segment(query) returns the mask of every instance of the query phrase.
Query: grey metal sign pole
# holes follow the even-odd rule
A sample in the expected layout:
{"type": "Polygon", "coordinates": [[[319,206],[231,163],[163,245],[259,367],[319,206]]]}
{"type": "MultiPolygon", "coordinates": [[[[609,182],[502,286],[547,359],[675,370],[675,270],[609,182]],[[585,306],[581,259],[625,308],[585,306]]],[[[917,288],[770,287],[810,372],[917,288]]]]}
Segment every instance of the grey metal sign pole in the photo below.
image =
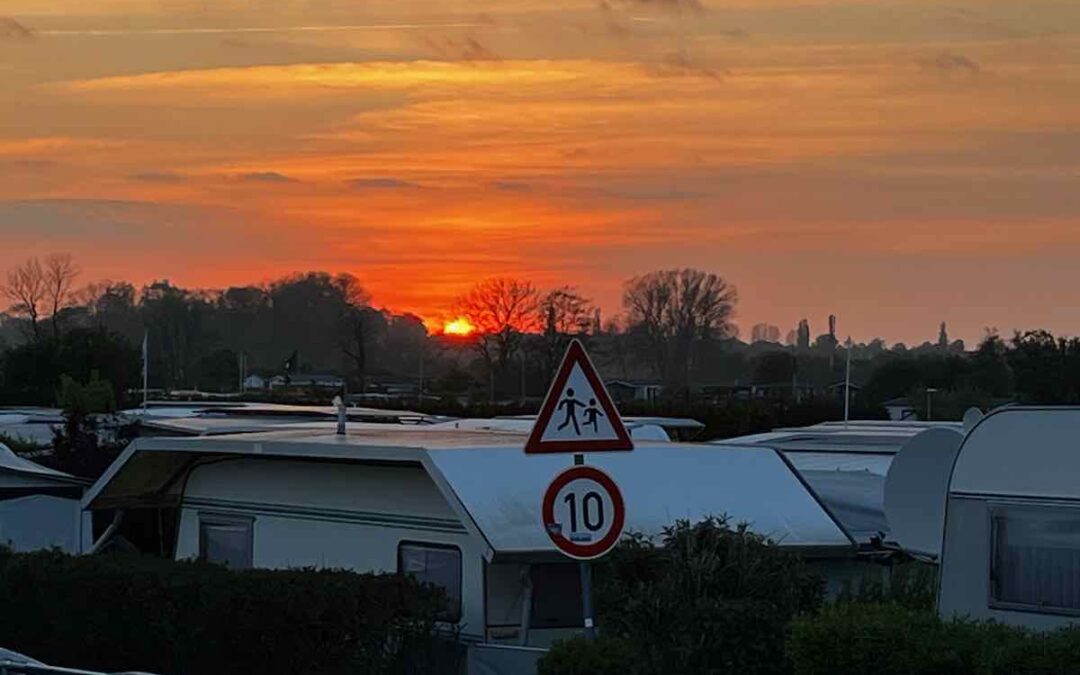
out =
{"type": "MultiPolygon", "coordinates": [[[[586,639],[591,641],[596,637],[592,585],[591,561],[580,561],[579,567],[582,595],[583,623],[586,639]]],[[[586,464],[584,454],[574,454],[574,465],[578,466],[586,464]]]]}

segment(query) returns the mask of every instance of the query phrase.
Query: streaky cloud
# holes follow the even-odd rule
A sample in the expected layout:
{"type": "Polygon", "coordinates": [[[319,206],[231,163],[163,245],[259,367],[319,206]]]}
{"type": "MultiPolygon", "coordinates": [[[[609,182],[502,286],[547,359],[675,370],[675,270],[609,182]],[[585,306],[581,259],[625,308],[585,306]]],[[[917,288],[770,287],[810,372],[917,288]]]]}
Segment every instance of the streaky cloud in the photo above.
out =
{"type": "Polygon", "coordinates": [[[0,17],[0,39],[23,40],[28,40],[34,38],[34,32],[12,17],[0,17]]]}
{"type": "Polygon", "coordinates": [[[251,182],[274,183],[282,183],[295,182],[297,180],[281,173],[273,171],[262,171],[260,172],[250,172],[241,174],[237,177],[241,180],[251,182]]]}
{"type": "Polygon", "coordinates": [[[415,183],[395,178],[358,178],[347,181],[347,185],[352,188],[357,190],[380,189],[419,189],[421,186],[415,183]]]}

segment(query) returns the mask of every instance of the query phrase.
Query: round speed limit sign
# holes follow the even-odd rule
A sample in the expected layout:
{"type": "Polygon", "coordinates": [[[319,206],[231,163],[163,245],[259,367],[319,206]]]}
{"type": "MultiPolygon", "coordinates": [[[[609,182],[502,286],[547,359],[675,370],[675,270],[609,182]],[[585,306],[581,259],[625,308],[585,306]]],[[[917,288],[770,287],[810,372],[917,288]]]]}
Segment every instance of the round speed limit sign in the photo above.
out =
{"type": "Polygon", "coordinates": [[[621,493],[611,477],[599,469],[588,466],[574,466],[557,475],[545,492],[542,507],[542,516],[544,528],[557,548],[570,557],[581,560],[588,560],[602,556],[615,546],[621,536],[625,519],[625,506],[621,493]]]}

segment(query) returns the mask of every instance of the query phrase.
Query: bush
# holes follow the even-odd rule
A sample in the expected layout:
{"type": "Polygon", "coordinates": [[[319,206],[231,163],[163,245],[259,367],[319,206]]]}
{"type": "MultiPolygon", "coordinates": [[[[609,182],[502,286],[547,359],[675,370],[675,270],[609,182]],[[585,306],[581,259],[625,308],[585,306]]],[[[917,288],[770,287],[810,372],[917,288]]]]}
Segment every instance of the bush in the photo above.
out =
{"type": "Polygon", "coordinates": [[[311,570],[274,571],[268,570],[231,571],[208,564],[122,556],[71,557],[57,552],[22,554],[0,552],[0,627],[5,646],[55,665],[107,670],[144,670],[166,675],[344,673],[401,674],[457,671],[456,649],[434,636],[434,619],[444,598],[406,578],[311,570]]]}
{"type": "Polygon", "coordinates": [[[633,671],[632,651],[626,643],[616,638],[602,637],[592,642],[580,637],[555,644],[539,663],[538,675],[624,675],[633,671]]]}
{"type": "Polygon", "coordinates": [[[842,603],[826,608],[818,615],[799,618],[793,624],[788,649],[794,675],[957,675],[1041,675],[1080,673],[1080,629],[1069,629],[1048,633],[1036,633],[991,622],[945,621],[932,611],[912,609],[896,604],[842,603]]]}
{"type": "Polygon", "coordinates": [[[633,655],[628,673],[647,675],[688,675],[700,673],[762,675],[785,672],[784,642],[788,625],[794,615],[816,609],[822,601],[822,581],[804,569],[800,560],[742,526],[731,529],[725,519],[710,519],[694,525],[682,521],[666,531],[661,548],[641,537],[630,537],[597,567],[597,600],[599,624],[605,635],[621,639],[633,655]]]}
{"type": "MultiPolygon", "coordinates": [[[[119,335],[99,328],[76,328],[64,333],[59,340],[42,340],[27,343],[0,353],[0,403],[21,406],[30,405],[51,406],[56,404],[61,375],[65,375],[80,383],[88,383],[96,371],[103,380],[110,382],[116,395],[122,399],[125,392],[141,383],[139,350],[119,335]]],[[[123,406],[124,400],[117,400],[116,404],[123,406]]]]}

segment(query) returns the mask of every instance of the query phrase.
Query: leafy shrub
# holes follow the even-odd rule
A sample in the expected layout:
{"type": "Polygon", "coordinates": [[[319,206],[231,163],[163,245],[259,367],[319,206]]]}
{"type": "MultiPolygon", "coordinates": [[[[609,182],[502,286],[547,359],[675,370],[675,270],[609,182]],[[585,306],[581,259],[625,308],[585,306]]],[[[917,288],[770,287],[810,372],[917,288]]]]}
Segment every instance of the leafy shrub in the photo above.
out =
{"type": "Polygon", "coordinates": [[[840,603],[823,609],[818,616],[800,618],[794,622],[788,650],[796,675],[833,675],[838,672],[847,675],[890,675],[894,674],[921,675],[970,672],[958,667],[957,658],[943,643],[946,631],[943,622],[932,612],[912,610],[896,605],[866,605],[854,603],[840,603]]]}
{"type": "Polygon", "coordinates": [[[273,571],[269,570],[230,571],[213,565],[189,562],[177,563],[161,559],[113,556],[72,557],[56,552],[21,554],[0,551],[0,632],[6,646],[53,664],[105,670],[140,670],[172,675],[240,674],[349,673],[396,674],[457,672],[456,651],[434,635],[434,618],[445,600],[407,578],[312,570],[273,571]]]}
{"type": "MultiPolygon", "coordinates": [[[[11,405],[32,405],[51,406],[56,404],[62,374],[84,384],[90,381],[94,372],[99,373],[101,378],[110,382],[117,397],[123,399],[125,392],[141,383],[141,371],[139,350],[120,335],[101,328],[74,328],[62,334],[59,340],[41,340],[26,343],[0,353],[0,403],[11,405]]],[[[117,405],[123,405],[123,400],[116,400],[117,405]]]]}
{"type": "Polygon", "coordinates": [[[795,614],[811,611],[821,605],[823,582],[806,570],[800,560],[742,526],[731,528],[725,518],[712,518],[693,525],[683,521],[666,530],[661,547],[640,536],[629,538],[597,567],[597,600],[599,624],[605,635],[621,639],[632,653],[632,664],[626,673],[676,675],[705,673],[751,675],[785,672],[784,641],[788,625],[795,614]]]}
{"type": "Polygon", "coordinates": [[[945,621],[932,611],[913,609],[896,604],[840,603],[823,609],[817,616],[804,616],[794,622],[787,649],[795,675],[959,675],[1041,675],[1080,673],[1080,628],[1047,633],[1036,633],[991,622],[945,621]]]}
{"type": "Polygon", "coordinates": [[[632,651],[626,643],[616,638],[601,637],[592,642],[580,637],[555,644],[539,663],[538,675],[624,675],[633,671],[632,651]]]}

